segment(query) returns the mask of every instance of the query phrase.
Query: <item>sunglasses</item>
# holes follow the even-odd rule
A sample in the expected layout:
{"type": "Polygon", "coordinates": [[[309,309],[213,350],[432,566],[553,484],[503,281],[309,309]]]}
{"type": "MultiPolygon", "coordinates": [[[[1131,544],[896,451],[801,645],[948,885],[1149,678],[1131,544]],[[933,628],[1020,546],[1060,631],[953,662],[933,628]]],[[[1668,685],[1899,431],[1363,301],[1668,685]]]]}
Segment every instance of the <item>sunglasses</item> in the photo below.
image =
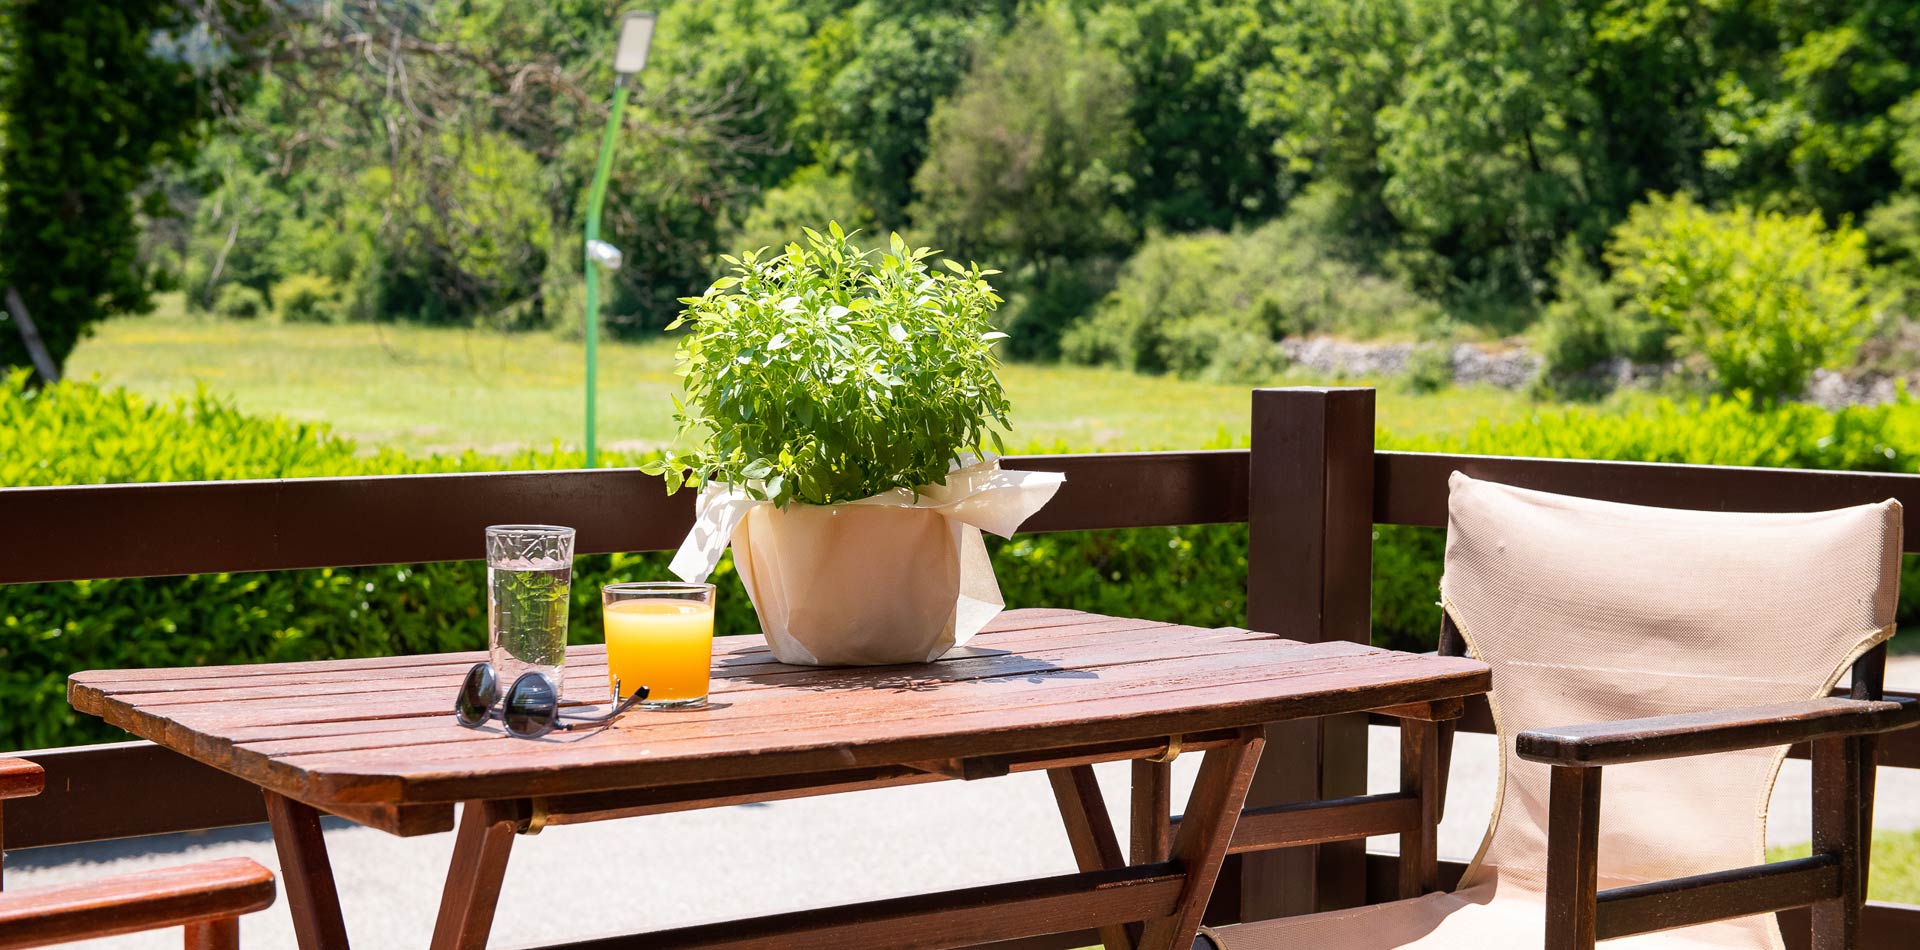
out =
{"type": "MultiPolygon", "coordinates": [[[[560,711],[560,690],[549,676],[539,671],[529,671],[519,676],[507,691],[498,711],[493,708],[501,699],[497,675],[491,665],[485,662],[474,665],[465,677],[454,707],[455,718],[464,726],[478,728],[496,717],[502,721],[508,734],[521,738],[537,738],[557,730],[564,731],[608,722],[645,699],[650,691],[644,686],[637,687],[633,694],[609,712],[596,716],[563,716],[560,711]]],[[[615,689],[618,696],[619,684],[616,680],[615,689]]]]}

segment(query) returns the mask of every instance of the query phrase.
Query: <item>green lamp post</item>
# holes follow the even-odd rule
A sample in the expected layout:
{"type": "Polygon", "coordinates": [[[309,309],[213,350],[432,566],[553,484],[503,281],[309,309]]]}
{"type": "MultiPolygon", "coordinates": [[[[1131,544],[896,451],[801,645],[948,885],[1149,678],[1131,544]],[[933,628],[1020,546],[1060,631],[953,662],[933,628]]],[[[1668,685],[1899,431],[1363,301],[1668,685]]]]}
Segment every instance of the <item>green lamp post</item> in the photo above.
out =
{"type": "Polygon", "coordinates": [[[656,19],[655,12],[637,11],[623,15],[614,62],[616,76],[614,96],[590,190],[585,227],[585,347],[586,355],[585,406],[585,442],[586,466],[596,467],[596,430],[597,354],[600,272],[613,273],[623,265],[623,255],[619,249],[600,239],[600,225],[614,147],[629,94],[629,80],[643,70],[647,60],[656,19]]]}

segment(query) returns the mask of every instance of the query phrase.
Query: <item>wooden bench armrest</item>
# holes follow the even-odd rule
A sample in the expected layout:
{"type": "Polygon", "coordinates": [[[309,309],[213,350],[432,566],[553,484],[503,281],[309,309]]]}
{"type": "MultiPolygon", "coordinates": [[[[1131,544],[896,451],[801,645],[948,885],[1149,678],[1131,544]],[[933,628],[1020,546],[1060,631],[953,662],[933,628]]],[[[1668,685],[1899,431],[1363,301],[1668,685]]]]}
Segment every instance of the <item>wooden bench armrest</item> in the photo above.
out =
{"type": "Polygon", "coordinates": [[[44,771],[40,765],[29,760],[14,758],[0,758],[0,800],[38,795],[44,787],[44,771]]]}
{"type": "Polygon", "coordinates": [[[270,870],[246,858],[230,858],[210,862],[134,873],[97,880],[0,892],[0,950],[41,946],[85,938],[111,936],[237,916],[269,907],[275,899],[275,882],[270,870]]]}
{"type": "Polygon", "coordinates": [[[1920,702],[1905,697],[1875,701],[1833,698],[1532,730],[1516,736],[1516,753],[1524,759],[1561,766],[1598,766],[1792,744],[1817,738],[1885,732],[1920,724],[1920,702]]]}

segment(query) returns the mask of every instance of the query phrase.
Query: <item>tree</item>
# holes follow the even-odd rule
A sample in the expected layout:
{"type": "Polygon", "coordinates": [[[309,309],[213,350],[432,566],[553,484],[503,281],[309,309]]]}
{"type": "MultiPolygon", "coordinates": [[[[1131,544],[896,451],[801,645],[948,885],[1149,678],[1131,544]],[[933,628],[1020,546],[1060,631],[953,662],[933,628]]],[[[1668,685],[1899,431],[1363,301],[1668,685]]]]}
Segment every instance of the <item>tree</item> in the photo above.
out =
{"type": "Polygon", "coordinates": [[[527,305],[539,299],[539,282],[551,244],[551,211],[541,202],[541,170],[533,158],[504,136],[444,133],[433,149],[394,170],[405,177],[390,181],[388,168],[369,168],[357,185],[376,199],[384,229],[386,259],[381,265],[378,313],[410,313],[431,321],[486,319],[509,326],[540,322],[527,305]]]}
{"type": "Polygon", "coordinates": [[[1815,369],[1848,359],[1882,304],[1867,261],[1864,234],[1848,226],[1826,231],[1819,213],[1792,216],[1740,207],[1724,212],[1709,212],[1683,195],[1672,198],[1656,196],[1637,208],[1616,231],[1607,251],[1620,300],[1672,328],[1678,353],[1703,358],[1723,389],[1749,391],[1766,401],[1800,394],[1815,369]]]}
{"type": "Polygon", "coordinates": [[[814,25],[790,0],[707,0],[703,2],[670,4],[661,17],[654,55],[643,82],[649,89],[663,82],[672,88],[653,100],[675,107],[669,111],[707,113],[716,134],[736,142],[759,142],[761,146],[744,151],[746,181],[760,188],[774,187],[806,163],[808,157],[793,147],[793,127],[799,108],[796,78],[801,66],[802,52],[814,25]],[[739,104],[721,114],[709,107],[713,103],[739,104]]]}
{"type": "MultiPolygon", "coordinates": [[[[242,280],[261,291],[299,274],[327,277],[346,292],[352,317],[526,326],[579,319],[580,224],[612,87],[612,17],[606,0],[565,0],[536,4],[499,0],[395,4],[382,0],[276,6],[269,44],[248,60],[262,77],[245,107],[234,112],[219,147],[166,183],[196,228],[179,246],[193,301],[213,299],[220,290],[206,282],[242,280]]],[[[743,215],[757,193],[792,167],[790,84],[807,20],[779,3],[676,5],[663,15],[651,65],[634,91],[617,153],[604,232],[628,257],[610,292],[605,316],[611,329],[658,329],[680,309],[675,300],[710,281],[720,222],[743,215]]]]}
{"type": "Polygon", "coordinates": [[[1875,256],[1908,299],[1909,312],[1920,312],[1920,92],[1916,92],[1890,111],[1889,117],[1901,133],[1894,147],[1893,165],[1903,178],[1903,188],[1874,209],[1865,221],[1865,229],[1872,243],[1875,256]]]}
{"type": "MultiPolygon", "coordinates": [[[[0,75],[0,113],[7,117],[6,137],[0,148],[0,274],[18,292],[56,365],[61,365],[93,324],[114,312],[139,312],[150,308],[152,270],[140,260],[136,207],[155,167],[192,156],[211,113],[211,92],[226,49],[191,44],[196,22],[187,5],[170,0],[20,0],[8,7],[6,69],[0,75]]],[[[29,365],[30,357],[13,325],[0,332],[0,364],[29,365]]],[[[211,13],[245,18],[245,8],[210,3],[211,13]]]]}
{"type": "Polygon", "coordinates": [[[974,51],[1004,30],[1005,17],[989,3],[981,9],[938,2],[874,2],[867,0],[826,21],[808,42],[806,60],[796,82],[804,105],[795,134],[830,172],[846,172],[861,200],[890,224],[901,224],[913,196],[912,183],[928,149],[928,121],[937,103],[955,90],[972,64],[974,51]]]}
{"type": "Polygon", "coordinates": [[[734,253],[762,248],[777,249],[800,238],[804,230],[829,222],[839,223],[858,245],[871,248],[886,246],[888,231],[879,224],[873,211],[861,201],[847,174],[831,175],[820,165],[812,165],[802,169],[780,187],[764,192],[759,202],[727,237],[727,247],[734,253]]]}
{"type": "MultiPolygon", "coordinates": [[[[1577,229],[1595,206],[1588,186],[1594,101],[1577,79],[1589,53],[1577,11],[1531,0],[1484,0],[1474,3],[1423,0],[1415,5],[1409,26],[1423,39],[1418,52],[1410,56],[1397,101],[1381,109],[1383,196],[1401,224],[1452,259],[1446,278],[1506,287],[1505,296],[1527,300],[1545,286],[1545,268],[1561,235],[1577,229]]],[[[1430,278],[1429,290],[1444,291],[1447,284],[1430,278]]]]}
{"type": "Polygon", "coordinates": [[[1028,13],[969,74],[956,95],[937,106],[931,118],[929,155],[914,179],[921,200],[914,211],[915,225],[930,230],[953,251],[1009,269],[1032,267],[1038,270],[1125,248],[1135,236],[1123,203],[1131,189],[1135,134],[1127,113],[1131,90],[1126,69],[1114,54],[1087,41],[1065,8],[1051,5],[1028,13]]]}
{"type": "Polygon", "coordinates": [[[1819,209],[1830,219],[1867,211],[1899,183],[1895,157],[1902,128],[1889,110],[1920,90],[1920,6],[1906,0],[1807,0],[1790,4],[1764,5],[1765,16],[1730,17],[1717,38],[1725,49],[1724,74],[1716,78],[1715,98],[1702,109],[1714,135],[1708,163],[1728,197],[1797,210],[1819,209]]]}
{"type": "Polygon", "coordinates": [[[1137,223],[1147,228],[1183,232],[1267,219],[1278,211],[1291,183],[1270,146],[1279,130],[1248,115],[1246,88],[1249,77],[1271,60],[1272,47],[1262,36],[1267,4],[1253,0],[1126,0],[1104,4],[1086,25],[1093,38],[1127,65],[1132,87],[1129,116],[1140,137],[1130,208],[1137,223]]]}
{"type": "Polygon", "coordinates": [[[1370,257],[1437,296],[1504,299],[1525,305],[1547,293],[1544,266],[1569,237],[1596,261],[1608,234],[1647,193],[1687,192],[1714,203],[1733,202],[1792,211],[1821,210],[1829,221],[1864,213],[1899,187],[1894,160],[1901,126],[1891,110],[1920,86],[1920,10],[1905,0],[1813,0],[1789,4],[1684,4],[1613,0],[1536,3],[1525,0],[1273,0],[1279,8],[1262,29],[1271,55],[1249,67],[1244,98],[1249,120],[1274,134],[1273,149],[1296,186],[1307,180],[1341,198],[1340,218],[1370,257]]]}
{"type": "Polygon", "coordinates": [[[1378,253],[1392,246],[1402,226],[1382,196],[1384,177],[1377,159],[1384,142],[1378,113],[1399,98],[1399,86],[1417,41],[1408,24],[1407,0],[1355,0],[1351,3],[1325,3],[1320,0],[1281,0],[1262,37],[1271,52],[1246,78],[1242,100],[1250,121],[1274,135],[1270,146],[1290,190],[1314,182],[1339,205],[1330,217],[1359,245],[1378,253]]]}

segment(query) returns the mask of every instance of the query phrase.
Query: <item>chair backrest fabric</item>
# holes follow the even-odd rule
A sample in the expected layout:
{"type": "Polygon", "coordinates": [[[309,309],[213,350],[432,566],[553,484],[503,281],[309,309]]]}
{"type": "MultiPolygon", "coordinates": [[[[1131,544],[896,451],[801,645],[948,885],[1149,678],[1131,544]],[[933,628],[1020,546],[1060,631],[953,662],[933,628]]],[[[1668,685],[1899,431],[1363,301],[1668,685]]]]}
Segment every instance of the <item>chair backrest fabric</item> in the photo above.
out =
{"type": "MultiPolygon", "coordinates": [[[[1441,599],[1474,654],[1493,668],[1492,702],[1501,750],[1501,789],[1486,838],[1461,887],[1544,888],[1550,767],[1514,756],[1514,736],[1529,729],[1819,698],[1843,678],[1856,658],[1893,635],[1901,546],[1901,509],[1896,501],[1816,513],[1733,513],[1652,508],[1549,494],[1453,474],[1441,599]]],[[[1599,857],[1602,887],[1722,870],[1763,862],[1767,805],[1785,751],[1777,748],[1607,767],[1603,777],[1599,857]]],[[[1749,920],[1779,945],[1771,915],[1749,920]]]]}

